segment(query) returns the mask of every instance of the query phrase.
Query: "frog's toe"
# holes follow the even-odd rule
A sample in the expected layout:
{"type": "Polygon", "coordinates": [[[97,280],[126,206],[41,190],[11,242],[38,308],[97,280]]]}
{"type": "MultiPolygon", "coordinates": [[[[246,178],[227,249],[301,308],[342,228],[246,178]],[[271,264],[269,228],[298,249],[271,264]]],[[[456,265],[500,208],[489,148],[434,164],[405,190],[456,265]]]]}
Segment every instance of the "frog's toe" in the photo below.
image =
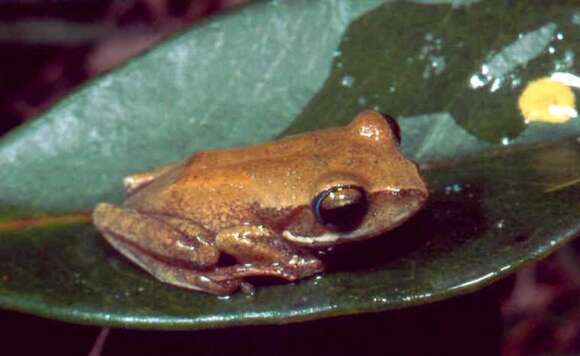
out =
{"type": "Polygon", "coordinates": [[[169,264],[157,258],[143,253],[136,247],[132,245],[124,245],[116,238],[107,233],[103,233],[105,238],[116,250],[121,252],[123,255],[162,282],[184,288],[206,292],[220,295],[231,294],[240,288],[241,281],[236,279],[217,281],[207,276],[206,273],[169,264]]]}

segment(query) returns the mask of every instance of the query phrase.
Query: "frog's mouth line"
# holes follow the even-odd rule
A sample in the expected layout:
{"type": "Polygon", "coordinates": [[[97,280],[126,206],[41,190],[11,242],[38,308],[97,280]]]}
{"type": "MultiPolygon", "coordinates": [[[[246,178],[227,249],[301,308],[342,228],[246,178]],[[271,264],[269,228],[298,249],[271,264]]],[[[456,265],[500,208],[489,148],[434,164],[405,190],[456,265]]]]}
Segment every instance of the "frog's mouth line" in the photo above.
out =
{"type": "Polygon", "coordinates": [[[286,230],[282,234],[284,238],[290,241],[300,244],[304,245],[319,246],[324,246],[331,245],[343,239],[345,243],[348,240],[354,240],[363,236],[373,237],[372,233],[365,230],[362,231],[360,230],[355,231],[346,233],[328,232],[318,236],[297,236],[286,230]]]}

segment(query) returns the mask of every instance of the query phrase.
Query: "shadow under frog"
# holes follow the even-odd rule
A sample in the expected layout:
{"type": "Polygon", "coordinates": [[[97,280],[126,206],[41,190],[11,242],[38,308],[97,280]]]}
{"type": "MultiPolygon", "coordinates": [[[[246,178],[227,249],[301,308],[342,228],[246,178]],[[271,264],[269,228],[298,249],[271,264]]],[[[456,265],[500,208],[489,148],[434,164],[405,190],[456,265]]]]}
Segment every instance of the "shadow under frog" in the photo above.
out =
{"type": "Polygon", "coordinates": [[[338,246],[321,256],[328,272],[339,272],[370,271],[386,268],[395,264],[400,265],[409,260],[427,260],[430,254],[444,253],[478,236],[475,232],[479,229],[485,229],[487,225],[481,209],[481,188],[480,183],[466,184],[461,194],[450,193],[444,189],[437,187],[430,194],[429,200],[423,209],[411,218],[403,225],[379,238],[363,241],[356,244],[338,246]]]}

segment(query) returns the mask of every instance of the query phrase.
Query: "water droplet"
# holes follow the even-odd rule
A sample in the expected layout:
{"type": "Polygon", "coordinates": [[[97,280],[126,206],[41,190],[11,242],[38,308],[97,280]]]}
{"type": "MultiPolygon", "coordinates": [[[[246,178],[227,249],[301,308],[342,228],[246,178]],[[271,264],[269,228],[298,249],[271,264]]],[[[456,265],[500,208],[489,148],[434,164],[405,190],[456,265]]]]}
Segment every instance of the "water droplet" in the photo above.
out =
{"type": "Polygon", "coordinates": [[[485,64],[481,66],[481,74],[486,75],[490,74],[489,73],[489,66],[485,64]]]}
{"type": "Polygon", "coordinates": [[[503,219],[499,221],[498,222],[496,225],[498,229],[502,229],[504,226],[504,221],[503,219]]]}
{"type": "Polygon", "coordinates": [[[342,77],[341,81],[341,85],[347,87],[352,87],[352,86],[354,83],[354,79],[353,77],[349,75],[346,75],[342,77]]]}
{"type": "Polygon", "coordinates": [[[456,183],[445,187],[445,194],[450,195],[448,194],[454,193],[458,193],[462,192],[463,188],[461,185],[456,183]]]}
{"type": "Polygon", "coordinates": [[[200,281],[208,283],[212,282],[209,278],[205,276],[202,276],[198,279],[200,279],[200,281]]]}
{"type": "Polygon", "coordinates": [[[358,98],[357,101],[360,106],[364,106],[366,105],[368,101],[366,97],[362,96],[358,98]]]}
{"type": "Polygon", "coordinates": [[[555,48],[552,46],[551,45],[548,49],[548,51],[550,54],[554,54],[555,52],[555,48]]]}
{"type": "Polygon", "coordinates": [[[555,65],[554,68],[556,72],[566,72],[570,70],[573,66],[574,64],[575,54],[572,50],[568,49],[566,51],[565,49],[563,56],[555,61],[555,65]]]}
{"type": "Polygon", "coordinates": [[[576,25],[580,25],[580,11],[577,11],[573,14],[572,19],[572,23],[576,25]]]}
{"type": "Polygon", "coordinates": [[[501,82],[502,82],[501,78],[496,78],[493,82],[490,88],[490,92],[492,92],[492,93],[498,90],[501,86],[501,82]]]}
{"type": "Polygon", "coordinates": [[[556,34],[557,41],[558,40],[563,40],[564,38],[564,34],[560,32],[556,34]]]}
{"type": "Polygon", "coordinates": [[[470,84],[471,88],[476,89],[485,85],[485,82],[478,76],[480,75],[474,74],[470,79],[470,84]]]}
{"type": "Polygon", "coordinates": [[[514,89],[521,85],[522,79],[514,75],[511,78],[511,85],[512,89],[514,89]]]}
{"type": "Polygon", "coordinates": [[[550,78],[551,79],[555,81],[559,82],[565,85],[573,87],[580,88],[580,77],[572,74],[570,73],[553,73],[550,78]]]}
{"type": "Polygon", "coordinates": [[[510,140],[509,137],[503,137],[501,141],[501,144],[505,146],[505,145],[509,145],[510,144],[510,140]]]}

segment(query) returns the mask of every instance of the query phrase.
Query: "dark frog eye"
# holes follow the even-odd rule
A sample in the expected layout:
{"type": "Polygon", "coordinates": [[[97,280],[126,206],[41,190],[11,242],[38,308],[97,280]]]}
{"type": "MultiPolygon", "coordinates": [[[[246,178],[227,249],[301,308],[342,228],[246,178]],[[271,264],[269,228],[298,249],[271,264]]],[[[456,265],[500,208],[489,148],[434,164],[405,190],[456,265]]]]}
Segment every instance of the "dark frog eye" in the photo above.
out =
{"type": "Polygon", "coordinates": [[[381,115],[385,120],[389,126],[395,137],[399,146],[401,143],[401,131],[399,126],[397,122],[394,118],[389,115],[384,113],[380,113],[381,115]]]}
{"type": "Polygon", "coordinates": [[[312,201],[312,208],[318,222],[335,231],[351,231],[357,228],[362,221],[368,209],[368,205],[366,193],[363,188],[356,186],[348,185],[350,186],[341,186],[333,187],[318,194],[312,201]]]}

